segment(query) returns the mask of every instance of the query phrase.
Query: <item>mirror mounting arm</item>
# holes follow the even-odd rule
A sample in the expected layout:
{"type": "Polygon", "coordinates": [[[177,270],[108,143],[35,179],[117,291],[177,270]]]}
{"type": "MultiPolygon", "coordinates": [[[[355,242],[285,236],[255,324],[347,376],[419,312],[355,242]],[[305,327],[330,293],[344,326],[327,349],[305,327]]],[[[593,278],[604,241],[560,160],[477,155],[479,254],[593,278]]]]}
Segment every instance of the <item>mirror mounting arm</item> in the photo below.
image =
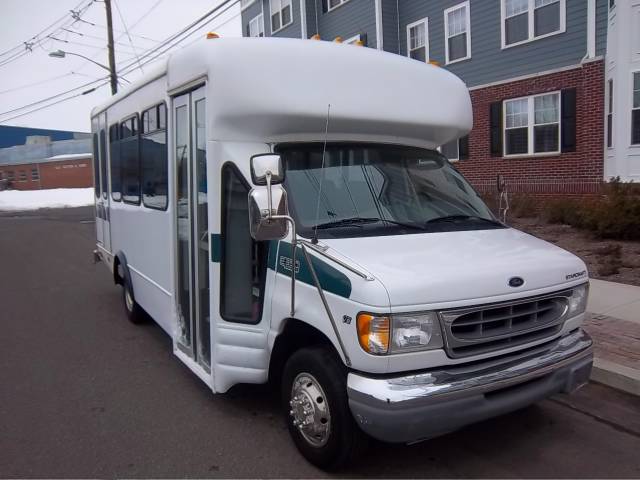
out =
{"type": "Polygon", "coordinates": [[[272,218],[272,200],[271,183],[272,175],[271,171],[267,171],[266,174],[267,193],[268,205],[268,213],[267,217],[270,221],[272,218]]]}
{"type": "MultiPolygon", "coordinates": [[[[291,276],[291,298],[290,315],[293,319],[295,312],[295,294],[296,272],[296,259],[297,241],[296,226],[295,222],[293,218],[287,215],[275,215],[270,217],[270,218],[275,220],[280,219],[286,220],[291,224],[292,240],[292,253],[291,276]]],[[[267,181],[269,182],[269,177],[267,181]]],[[[268,208],[271,210],[271,207],[268,208]]]]}

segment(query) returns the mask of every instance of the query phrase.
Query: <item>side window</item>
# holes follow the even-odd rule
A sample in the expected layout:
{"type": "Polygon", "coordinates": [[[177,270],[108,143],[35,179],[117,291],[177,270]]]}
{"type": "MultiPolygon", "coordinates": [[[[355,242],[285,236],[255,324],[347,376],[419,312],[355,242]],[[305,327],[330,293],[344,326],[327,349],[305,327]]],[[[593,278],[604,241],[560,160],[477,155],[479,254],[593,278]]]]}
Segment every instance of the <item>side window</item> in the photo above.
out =
{"type": "Polygon", "coordinates": [[[122,122],[120,130],[120,150],[122,199],[127,203],[140,205],[140,168],[139,145],[139,137],[137,129],[137,116],[122,122]]]}
{"type": "Polygon", "coordinates": [[[168,166],[166,120],[166,104],[161,104],[144,111],[142,117],[142,130],[140,150],[142,165],[142,191],[143,203],[146,207],[163,210],[167,208],[168,202],[168,166]]]}
{"type": "Polygon", "coordinates": [[[112,199],[115,201],[121,201],[122,197],[121,192],[121,176],[120,155],[119,132],[118,124],[110,126],[109,131],[110,161],[111,191],[112,199]]]}
{"type": "Polygon", "coordinates": [[[222,216],[221,311],[221,316],[228,321],[248,323],[259,323],[262,313],[268,249],[268,242],[255,242],[250,235],[248,217],[248,205],[247,198],[249,187],[237,169],[231,164],[226,164],[222,170],[222,216]]]}

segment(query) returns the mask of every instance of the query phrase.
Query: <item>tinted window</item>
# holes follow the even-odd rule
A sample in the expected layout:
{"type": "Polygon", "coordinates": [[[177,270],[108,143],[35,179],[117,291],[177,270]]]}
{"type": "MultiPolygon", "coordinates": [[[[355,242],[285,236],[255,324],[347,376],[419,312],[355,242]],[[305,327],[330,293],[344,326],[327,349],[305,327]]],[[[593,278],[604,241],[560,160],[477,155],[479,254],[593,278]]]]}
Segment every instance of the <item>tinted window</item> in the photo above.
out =
{"type": "Polygon", "coordinates": [[[261,316],[266,270],[268,242],[255,242],[250,235],[248,217],[248,205],[247,198],[249,187],[236,169],[228,164],[222,170],[222,255],[221,274],[222,280],[221,315],[225,320],[248,323],[259,323],[261,316]]]}
{"type": "Polygon", "coordinates": [[[157,107],[144,111],[142,117],[142,133],[146,133],[154,131],[158,129],[157,107]]]}
{"type": "Polygon", "coordinates": [[[140,204],[140,168],[139,145],[139,136],[135,134],[137,122],[137,117],[123,122],[123,127],[120,132],[129,135],[120,139],[120,154],[122,186],[122,199],[128,203],[140,204]]]}
{"type": "Polygon", "coordinates": [[[116,201],[121,201],[121,176],[120,155],[119,132],[118,125],[112,125],[109,130],[110,150],[110,159],[111,191],[112,199],[116,201]]]}
{"type": "Polygon", "coordinates": [[[148,109],[143,114],[143,134],[141,138],[142,182],[143,204],[149,208],[166,209],[168,202],[168,183],[167,136],[165,128],[160,128],[159,114],[160,106],[164,111],[164,104],[148,109]]]}

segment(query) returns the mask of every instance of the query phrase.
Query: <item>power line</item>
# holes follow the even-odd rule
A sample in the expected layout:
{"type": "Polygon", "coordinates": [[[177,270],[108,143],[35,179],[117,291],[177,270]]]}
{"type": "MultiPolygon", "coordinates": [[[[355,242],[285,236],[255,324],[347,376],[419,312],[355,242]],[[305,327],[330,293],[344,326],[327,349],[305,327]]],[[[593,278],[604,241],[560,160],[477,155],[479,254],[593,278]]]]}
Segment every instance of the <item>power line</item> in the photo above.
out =
{"type": "MultiPolygon", "coordinates": [[[[66,32],[90,39],[98,40],[100,41],[104,41],[104,38],[99,36],[65,28],[61,28],[66,32]]],[[[114,41],[114,44],[124,47],[128,48],[130,44],[122,42],[114,41]]],[[[107,48],[101,46],[95,45],[90,46],[102,49],[107,48]]],[[[133,43],[131,46],[134,47],[133,43]]],[[[135,48],[140,48],[139,46],[135,48]]]]}
{"type": "MultiPolygon", "coordinates": [[[[147,58],[155,52],[162,50],[161,52],[143,63],[143,65],[148,63],[156,59],[167,51],[195,33],[196,31],[187,33],[195,27],[200,28],[205,25],[198,25],[204,22],[206,25],[230,9],[233,5],[237,4],[241,0],[224,0],[224,1],[182,29],[172,35],[156,46],[143,53],[139,58],[143,59],[147,58]],[[217,15],[210,19],[208,18],[224,7],[228,7],[217,15]]],[[[122,73],[129,73],[131,67],[136,63],[133,62],[122,68],[122,73]]]]}
{"type": "Polygon", "coordinates": [[[94,2],[94,0],[84,0],[77,5],[75,10],[72,10],[74,17],[68,19],[68,14],[60,18],[24,42],[20,45],[1,53],[0,54],[0,67],[9,64],[16,60],[33,51],[33,46],[41,46],[42,42],[47,40],[50,35],[55,35],[61,31],[61,28],[76,23],[74,19],[76,15],[80,16],[84,14],[94,2]],[[1,59],[1,57],[9,54],[9,58],[1,59]]]}
{"type": "Polygon", "coordinates": [[[92,85],[104,79],[104,78],[92,81],[71,89],[34,102],[4,112],[0,112],[0,116],[2,116],[32,107],[37,105],[57,98],[65,95],[72,92],[92,85]]]}
{"type": "Polygon", "coordinates": [[[27,88],[40,85],[66,77],[70,76],[74,74],[74,72],[70,72],[68,73],[48,78],[40,81],[27,84],[1,91],[0,90],[0,95],[3,94],[9,93],[27,88]]]}
{"type": "Polygon", "coordinates": [[[123,16],[117,1],[113,0],[116,10],[123,25],[130,44],[136,57],[138,63],[138,67],[139,67],[142,73],[145,73],[140,62],[140,58],[134,45],[130,34],[123,16]]]}
{"type": "MultiPolygon", "coordinates": [[[[145,65],[157,59],[168,51],[196,33],[198,33],[197,29],[205,27],[232,8],[234,5],[238,4],[240,0],[226,0],[185,27],[173,34],[156,46],[148,50],[140,57],[135,61],[128,64],[121,69],[121,75],[128,73],[134,69],[136,63],[141,63],[141,65],[145,65]],[[190,32],[195,26],[196,30],[190,32]],[[140,61],[145,58],[148,58],[143,62],[140,61]],[[134,66],[132,70],[127,70],[134,66]]],[[[105,79],[98,79],[66,91],[14,109],[0,113],[0,116],[2,116],[42,104],[99,82],[105,79]]],[[[35,112],[87,93],[85,92],[70,97],[67,97],[41,107],[30,110],[0,121],[3,122],[35,112]]],[[[94,87],[92,91],[105,85],[109,82],[105,82],[94,87]]],[[[237,14],[230,19],[225,20],[222,25],[231,20],[239,15],[237,14]]],[[[159,4],[157,1],[153,8],[159,4]]]]}
{"type": "Polygon", "coordinates": [[[84,92],[79,93],[56,101],[44,106],[34,109],[30,111],[21,113],[5,119],[0,121],[2,123],[21,117],[49,108],[53,106],[70,100],[87,94],[92,92],[99,88],[108,84],[109,82],[107,81],[95,87],[84,92]]]}

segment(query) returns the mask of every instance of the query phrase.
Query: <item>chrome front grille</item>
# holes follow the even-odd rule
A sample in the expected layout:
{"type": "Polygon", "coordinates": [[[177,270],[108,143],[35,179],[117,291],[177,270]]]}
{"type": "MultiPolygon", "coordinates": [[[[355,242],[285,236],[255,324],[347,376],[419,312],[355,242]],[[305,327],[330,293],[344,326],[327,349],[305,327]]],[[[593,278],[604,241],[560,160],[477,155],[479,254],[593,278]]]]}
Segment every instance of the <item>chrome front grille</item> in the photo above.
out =
{"type": "Polygon", "coordinates": [[[570,290],[512,301],[443,311],[439,312],[443,328],[447,352],[450,357],[457,358],[481,354],[512,347],[547,338],[557,334],[562,328],[568,308],[568,300],[571,294],[570,290]]]}

